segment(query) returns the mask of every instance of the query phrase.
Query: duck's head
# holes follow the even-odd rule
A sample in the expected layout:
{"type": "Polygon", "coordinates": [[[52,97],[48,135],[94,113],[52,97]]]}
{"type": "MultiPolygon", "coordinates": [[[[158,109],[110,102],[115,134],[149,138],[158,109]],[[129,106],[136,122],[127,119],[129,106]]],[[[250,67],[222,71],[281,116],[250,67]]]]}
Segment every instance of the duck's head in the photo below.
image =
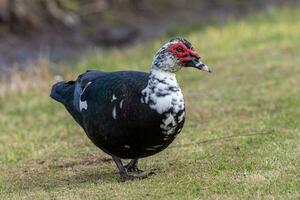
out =
{"type": "Polygon", "coordinates": [[[202,71],[211,72],[211,70],[206,65],[202,63],[200,55],[197,51],[194,50],[190,42],[183,38],[176,38],[169,41],[169,42],[162,46],[156,54],[153,60],[152,65],[152,69],[159,70],[167,72],[175,73],[176,72],[183,67],[193,67],[202,70],[202,71]]]}

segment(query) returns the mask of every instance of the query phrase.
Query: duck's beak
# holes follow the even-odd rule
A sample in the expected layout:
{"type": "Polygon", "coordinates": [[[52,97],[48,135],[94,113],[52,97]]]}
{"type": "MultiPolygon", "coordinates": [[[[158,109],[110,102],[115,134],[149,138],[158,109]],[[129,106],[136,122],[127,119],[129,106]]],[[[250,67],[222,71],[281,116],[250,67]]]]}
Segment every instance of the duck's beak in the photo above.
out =
{"type": "Polygon", "coordinates": [[[202,63],[202,61],[194,57],[189,61],[185,63],[186,68],[187,67],[193,67],[201,70],[207,72],[211,73],[212,72],[210,68],[206,65],[202,63]]]}
{"type": "Polygon", "coordinates": [[[195,65],[195,68],[197,68],[203,71],[207,72],[212,73],[211,69],[206,65],[204,64],[200,61],[195,65]]]}

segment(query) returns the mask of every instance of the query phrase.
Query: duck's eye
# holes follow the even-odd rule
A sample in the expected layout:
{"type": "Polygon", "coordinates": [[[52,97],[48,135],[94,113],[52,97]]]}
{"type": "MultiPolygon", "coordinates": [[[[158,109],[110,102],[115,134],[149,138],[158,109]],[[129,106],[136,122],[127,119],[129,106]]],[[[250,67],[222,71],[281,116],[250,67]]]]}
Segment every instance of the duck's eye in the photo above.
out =
{"type": "Polygon", "coordinates": [[[184,51],[182,47],[180,46],[179,45],[176,49],[177,52],[183,52],[184,51]]]}

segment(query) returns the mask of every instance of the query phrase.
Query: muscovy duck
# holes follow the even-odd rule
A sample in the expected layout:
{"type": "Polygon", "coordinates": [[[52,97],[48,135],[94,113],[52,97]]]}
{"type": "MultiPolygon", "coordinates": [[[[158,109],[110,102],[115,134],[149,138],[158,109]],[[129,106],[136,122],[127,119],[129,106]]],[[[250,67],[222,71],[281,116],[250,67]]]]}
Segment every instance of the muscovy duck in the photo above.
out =
{"type": "Polygon", "coordinates": [[[118,167],[121,177],[126,180],[130,180],[139,177],[138,174],[142,171],[137,168],[138,159],[155,154],[165,149],[175,138],[181,131],[184,124],[185,116],[185,109],[183,96],[180,88],[176,80],[175,73],[184,67],[193,67],[207,72],[211,72],[209,68],[200,61],[200,55],[193,48],[190,42],[183,38],[176,38],[171,40],[160,48],[153,60],[150,73],[131,71],[108,72],[96,71],[89,71],[80,75],[76,81],[63,82],[59,82],[53,85],[50,96],[57,101],[63,104],[67,110],[84,130],[89,138],[94,144],[112,157],[118,167]],[[127,165],[123,164],[121,159],[132,159],[127,165]]]}

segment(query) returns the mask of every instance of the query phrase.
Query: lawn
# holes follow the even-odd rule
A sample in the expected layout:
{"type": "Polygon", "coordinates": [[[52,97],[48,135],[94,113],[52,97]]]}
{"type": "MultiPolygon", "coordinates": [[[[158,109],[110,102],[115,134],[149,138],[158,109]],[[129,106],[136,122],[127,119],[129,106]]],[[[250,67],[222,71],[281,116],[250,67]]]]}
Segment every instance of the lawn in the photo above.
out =
{"type": "Polygon", "coordinates": [[[111,158],[94,146],[85,135],[83,131],[67,113],[63,107],[48,97],[51,85],[55,82],[54,75],[59,74],[68,79],[73,79],[86,69],[97,69],[112,71],[129,69],[134,70],[149,71],[149,65],[156,50],[170,38],[166,36],[160,39],[126,49],[114,50],[107,52],[97,52],[71,64],[59,65],[54,67],[48,63],[33,75],[26,75],[16,71],[11,83],[2,82],[0,86],[0,153],[0,199],[189,199],[300,199],[300,30],[300,8],[284,8],[282,9],[269,9],[266,13],[237,20],[232,20],[223,25],[208,25],[183,34],[201,54],[206,64],[212,67],[214,72],[210,74],[185,68],[176,75],[185,97],[187,118],[184,129],[171,146],[159,154],[141,160],[140,165],[142,169],[157,168],[157,174],[147,179],[125,182],[121,182],[116,167],[111,158]],[[15,91],[4,91],[8,87],[15,91]]]}

